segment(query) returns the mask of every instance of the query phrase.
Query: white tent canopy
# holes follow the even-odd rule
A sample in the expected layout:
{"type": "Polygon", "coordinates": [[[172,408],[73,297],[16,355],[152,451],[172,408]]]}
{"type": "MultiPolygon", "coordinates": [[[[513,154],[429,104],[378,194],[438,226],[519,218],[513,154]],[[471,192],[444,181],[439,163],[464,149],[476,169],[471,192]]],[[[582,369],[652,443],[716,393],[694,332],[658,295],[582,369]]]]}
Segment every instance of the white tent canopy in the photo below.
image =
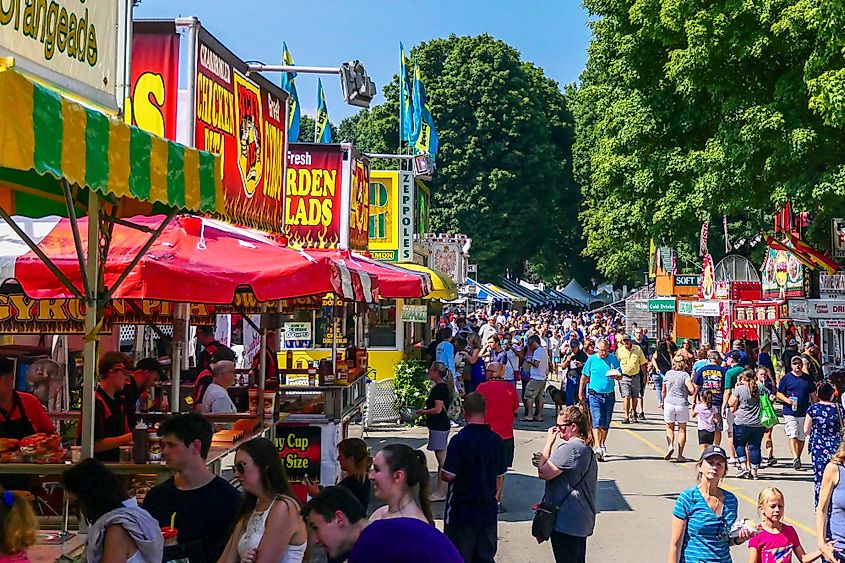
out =
{"type": "Polygon", "coordinates": [[[568,297],[583,304],[585,307],[589,307],[590,303],[596,300],[592,295],[579,284],[574,277],[563,289],[559,291],[568,297]]]}

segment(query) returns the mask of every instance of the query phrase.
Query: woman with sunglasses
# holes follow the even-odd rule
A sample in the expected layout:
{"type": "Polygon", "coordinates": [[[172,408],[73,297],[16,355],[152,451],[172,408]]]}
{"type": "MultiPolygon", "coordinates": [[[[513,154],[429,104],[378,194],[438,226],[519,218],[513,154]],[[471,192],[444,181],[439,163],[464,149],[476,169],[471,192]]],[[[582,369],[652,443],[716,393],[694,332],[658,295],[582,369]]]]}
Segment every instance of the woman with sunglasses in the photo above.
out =
{"type": "Polygon", "coordinates": [[[750,536],[750,532],[744,528],[740,530],[739,536],[734,538],[730,537],[730,530],[737,518],[738,502],[735,495],[720,488],[719,484],[726,474],[728,468],[726,452],[722,447],[713,445],[703,451],[697,466],[698,484],[683,491],[676,501],[673,513],[671,537],[668,553],[668,563],[690,563],[704,561],[716,563],[731,563],[730,546],[744,543],[750,536]]]}
{"type": "Polygon", "coordinates": [[[300,505],[291,487],[279,456],[272,442],[265,438],[256,438],[241,445],[236,452],[234,469],[235,475],[245,493],[243,503],[232,534],[218,563],[302,563],[306,551],[308,535],[306,525],[300,513],[300,505]]]}
{"type": "Polygon", "coordinates": [[[584,563],[586,559],[586,539],[595,531],[597,476],[598,468],[593,448],[592,422],[589,409],[583,404],[564,408],[558,415],[557,424],[548,430],[545,446],[542,452],[534,454],[533,464],[538,470],[538,477],[545,481],[544,500],[559,508],[551,538],[552,550],[556,563],[584,563]],[[554,449],[555,443],[559,438],[562,442],[554,449]]]}

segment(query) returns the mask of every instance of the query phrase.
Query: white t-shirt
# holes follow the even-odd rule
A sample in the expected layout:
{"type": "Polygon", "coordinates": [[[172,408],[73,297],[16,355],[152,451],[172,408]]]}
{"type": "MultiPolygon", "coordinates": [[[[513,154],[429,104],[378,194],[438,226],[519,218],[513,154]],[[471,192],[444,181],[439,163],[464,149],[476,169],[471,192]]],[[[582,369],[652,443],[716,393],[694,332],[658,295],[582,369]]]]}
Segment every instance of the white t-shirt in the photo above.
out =
{"type": "Polygon", "coordinates": [[[505,363],[504,379],[510,381],[514,380],[516,371],[518,371],[518,363],[519,365],[518,357],[514,351],[511,349],[507,351],[507,356],[508,360],[506,364],[505,363]]]}
{"type": "Polygon", "coordinates": [[[482,343],[482,345],[486,344],[490,336],[496,335],[498,331],[495,326],[491,326],[488,324],[484,324],[479,331],[479,335],[482,343]]]}
{"type": "Polygon", "coordinates": [[[538,361],[539,365],[536,367],[532,365],[530,368],[530,379],[535,380],[546,380],[549,370],[549,357],[547,349],[542,346],[533,351],[532,360],[538,361]]]}
{"type": "Polygon", "coordinates": [[[235,413],[236,409],[234,404],[229,396],[227,391],[224,387],[212,382],[207,389],[203,398],[201,412],[204,414],[235,413]]]}

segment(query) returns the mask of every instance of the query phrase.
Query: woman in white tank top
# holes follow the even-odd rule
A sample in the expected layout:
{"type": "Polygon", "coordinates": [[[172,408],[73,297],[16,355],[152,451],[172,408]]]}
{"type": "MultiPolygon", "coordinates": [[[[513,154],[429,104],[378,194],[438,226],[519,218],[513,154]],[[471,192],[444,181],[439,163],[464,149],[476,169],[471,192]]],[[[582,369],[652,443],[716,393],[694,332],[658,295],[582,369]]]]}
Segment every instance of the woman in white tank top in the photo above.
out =
{"type": "Polygon", "coordinates": [[[265,438],[256,438],[242,445],[236,453],[234,471],[245,493],[244,501],[236,526],[218,563],[302,563],[306,552],[308,535],[305,523],[300,514],[300,506],[292,490],[278,454],[272,442],[265,438]]]}

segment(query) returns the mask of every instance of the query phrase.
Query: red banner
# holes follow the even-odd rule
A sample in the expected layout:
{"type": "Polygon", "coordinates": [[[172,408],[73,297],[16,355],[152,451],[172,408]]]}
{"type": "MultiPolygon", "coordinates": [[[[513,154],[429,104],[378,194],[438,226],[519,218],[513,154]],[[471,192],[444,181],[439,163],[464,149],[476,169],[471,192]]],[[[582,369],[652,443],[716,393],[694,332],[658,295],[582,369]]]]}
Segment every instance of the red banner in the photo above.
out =
{"type": "MultiPolygon", "coordinates": [[[[343,162],[343,152],[341,146],[334,144],[315,144],[293,143],[289,145],[287,171],[286,215],[285,222],[289,246],[296,248],[336,248],[340,240],[340,219],[343,184],[342,170],[343,162]]],[[[364,212],[368,214],[368,207],[364,212]]],[[[364,221],[368,221],[367,214],[364,221]]]]}
{"type": "Polygon", "coordinates": [[[351,250],[367,250],[369,239],[369,185],[370,169],[368,159],[359,156],[353,162],[353,180],[351,188],[350,203],[349,238],[348,245],[351,250]]]}
{"type": "Polygon", "coordinates": [[[274,232],[282,232],[284,224],[285,126],[285,94],[280,88],[259,75],[246,76],[247,66],[209,33],[201,29],[198,41],[195,109],[196,113],[195,146],[221,156],[226,221],[274,232]]]}
{"type": "Polygon", "coordinates": [[[176,140],[176,134],[179,55],[180,38],[173,22],[135,22],[133,28],[131,83],[130,97],[126,102],[126,115],[131,117],[131,123],[144,130],[165,138],[176,140]]]}

